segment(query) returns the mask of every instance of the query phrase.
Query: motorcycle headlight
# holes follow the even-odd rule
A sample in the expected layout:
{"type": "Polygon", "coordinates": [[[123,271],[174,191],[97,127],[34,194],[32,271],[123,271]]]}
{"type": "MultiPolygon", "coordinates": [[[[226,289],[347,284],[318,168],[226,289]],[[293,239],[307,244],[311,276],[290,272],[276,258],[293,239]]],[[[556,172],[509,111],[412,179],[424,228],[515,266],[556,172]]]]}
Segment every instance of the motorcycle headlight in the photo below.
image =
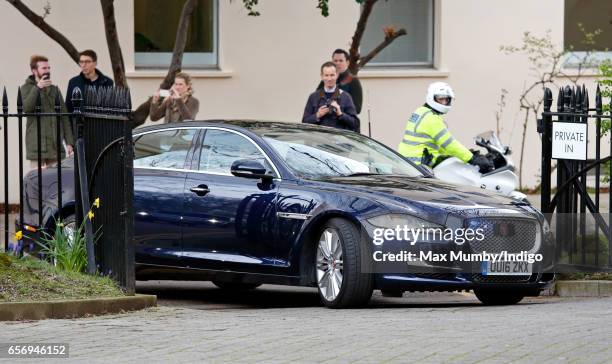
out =
{"type": "Polygon", "coordinates": [[[409,229],[443,228],[443,226],[411,215],[403,214],[387,214],[383,215],[380,215],[366,220],[374,226],[380,228],[394,229],[399,226],[403,229],[405,225],[409,229]]]}

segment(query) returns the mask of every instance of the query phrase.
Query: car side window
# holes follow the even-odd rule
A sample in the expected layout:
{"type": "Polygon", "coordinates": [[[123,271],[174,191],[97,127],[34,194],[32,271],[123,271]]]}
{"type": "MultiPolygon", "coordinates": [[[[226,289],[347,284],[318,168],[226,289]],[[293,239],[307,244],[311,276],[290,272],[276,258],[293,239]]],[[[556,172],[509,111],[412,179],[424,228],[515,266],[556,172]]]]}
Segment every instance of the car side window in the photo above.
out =
{"type": "Polygon", "coordinates": [[[135,138],[134,145],[134,168],[159,168],[182,169],[185,167],[186,158],[193,139],[198,129],[172,129],[149,133],[141,135],[135,138]]]}
{"type": "Polygon", "coordinates": [[[240,135],[235,133],[222,130],[212,129],[206,131],[201,151],[199,170],[206,172],[226,174],[230,174],[230,169],[233,162],[240,159],[251,159],[259,161],[267,169],[269,173],[273,173],[270,165],[262,153],[251,141],[240,135]]]}

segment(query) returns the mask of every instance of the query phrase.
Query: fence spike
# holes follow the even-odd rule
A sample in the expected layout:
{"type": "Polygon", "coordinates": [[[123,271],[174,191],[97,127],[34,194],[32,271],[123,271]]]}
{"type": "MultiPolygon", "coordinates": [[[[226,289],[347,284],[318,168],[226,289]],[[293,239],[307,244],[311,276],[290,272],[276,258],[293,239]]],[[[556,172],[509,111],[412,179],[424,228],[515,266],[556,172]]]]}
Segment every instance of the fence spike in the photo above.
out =
{"type": "Polygon", "coordinates": [[[58,91],[55,96],[55,106],[54,104],[55,110],[58,113],[62,112],[61,111],[61,99],[60,94],[58,91]]]}
{"type": "Polygon", "coordinates": [[[73,91],[71,96],[71,100],[73,104],[75,109],[79,109],[80,110],[83,105],[82,106],[83,96],[82,91],[79,87],[75,87],[73,91]]]}
{"type": "Polygon", "coordinates": [[[103,92],[101,88],[96,88],[96,100],[95,105],[97,108],[101,108],[102,106],[102,94],[103,92]]]}
{"type": "Polygon", "coordinates": [[[113,110],[115,113],[119,112],[120,108],[120,104],[121,96],[120,90],[116,89],[113,89],[113,110]]]}
{"type": "Polygon", "coordinates": [[[601,110],[603,109],[603,106],[601,94],[601,90],[599,84],[597,86],[595,98],[595,104],[596,112],[597,114],[601,114],[601,110]]]}
{"type": "Polygon", "coordinates": [[[552,105],[553,98],[552,97],[552,92],[550,88],[546,87],[544,91],[544,109],[548,111],[550,111],[550,109],[552,105]]]}
{"type": "Polygon", "coordinates": [[[37,88],[37,91],[35,105],[35,111],[38,113],[42,112],[41,111],[42,103],[42,99],[41,90],[37,88]]]}
{"type": "Polygon", "coordinates": [[[18,113],[22,113],[21,112],[23,108],[23,102],[22,98],[21,87],[18,87],[17,100],[17,107],[18,113]]]}
{"type": "Polygon", "coordinates": [[[583,87],[583,110],[586,115],[589,111],[589,98],[588,89],[584,88],[584,84],[583,87]]]}
{"type": "Polygon", "coordinates": [[[5,114],[8,113],[8,98],[6,90],[6,87],[3,88],[2,105],[3,111],[5,114]]]}
{"type": "Polygon", "coordinates": [[[557,112],[563,112],[564,110],[564,89],[562,88],[560,88],[558,93],[557,100],[557,112]]]}
{"type": "Polygon", "coordinates": [[[127,112],[131,112],[132,108],[131,95],[129,88],[125,88],[126,98],[126,108],[127,112]]]}
{"type": "Polygon", "coordinates": [[[113,107],[113,91],[111,87],[106,87],[105,108],[109,110],[113,107]]]}

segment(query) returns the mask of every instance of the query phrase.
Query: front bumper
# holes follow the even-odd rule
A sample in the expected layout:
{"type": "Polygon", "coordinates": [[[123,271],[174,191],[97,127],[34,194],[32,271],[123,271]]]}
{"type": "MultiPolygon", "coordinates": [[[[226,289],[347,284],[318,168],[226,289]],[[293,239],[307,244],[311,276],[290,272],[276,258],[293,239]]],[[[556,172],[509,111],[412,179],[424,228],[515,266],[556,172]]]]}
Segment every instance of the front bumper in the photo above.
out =
{"type": "Polygon", "coordinates": [[[534,273],[530,276],[493,276],[485,277],[476,273],[423,273],[405,274],[379,273],[375,275],[375,289],[410,291],[453,291],[472,290],[481,288],[494,289],[522,290],[537,296],[540,291],[551,287],[555,279],[554,273],[534,273]]]}

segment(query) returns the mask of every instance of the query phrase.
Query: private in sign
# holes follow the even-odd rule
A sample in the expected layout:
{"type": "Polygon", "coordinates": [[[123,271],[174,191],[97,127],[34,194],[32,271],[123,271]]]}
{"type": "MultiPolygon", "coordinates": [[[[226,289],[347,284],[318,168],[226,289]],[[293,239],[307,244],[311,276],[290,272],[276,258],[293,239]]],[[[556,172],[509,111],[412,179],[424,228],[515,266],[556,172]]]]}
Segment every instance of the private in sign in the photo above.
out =
{"type": "Polygon", "coordinates": [[[585,133],[583,132],[578,132],[562,131],[558,130],[554,132],[554,139],[560,141],[565,141],[584,142],[585,140],[585,133]]]}

